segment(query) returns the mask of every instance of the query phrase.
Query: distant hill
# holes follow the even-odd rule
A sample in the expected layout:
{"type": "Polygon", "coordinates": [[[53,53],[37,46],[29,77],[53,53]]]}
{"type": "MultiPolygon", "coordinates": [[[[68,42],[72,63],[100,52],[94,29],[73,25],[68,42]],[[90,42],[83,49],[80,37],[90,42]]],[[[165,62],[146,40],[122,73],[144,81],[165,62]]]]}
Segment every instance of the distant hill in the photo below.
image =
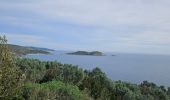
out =
{"type": "Polygon", "coordinates": [[[17,55],[19,56],[23,55],[32,54],[50,54],[49,50],[50,51],[52,50],[50,49],[41,48],[31,47],[20,46],[18,45],[8,44],[9,47],[11,51],[12,52],[17,55]]]}
{"type": "Polygon", "coordinates": [[[66,54],[75,55],[85,55],[98,56],[104,56],[104,54],[102,52],[96,51],[89,52],[85,51],[76,51],[78,52],[68,53],[66,54]]]}
{"type": "Polygon", "coordinates": [[[39,50],[50,51],[54,51],[56,50],[46,48],[36,47],[29,47],[28,45],[28,48],[31,48],[35,50],[39,50]]]}

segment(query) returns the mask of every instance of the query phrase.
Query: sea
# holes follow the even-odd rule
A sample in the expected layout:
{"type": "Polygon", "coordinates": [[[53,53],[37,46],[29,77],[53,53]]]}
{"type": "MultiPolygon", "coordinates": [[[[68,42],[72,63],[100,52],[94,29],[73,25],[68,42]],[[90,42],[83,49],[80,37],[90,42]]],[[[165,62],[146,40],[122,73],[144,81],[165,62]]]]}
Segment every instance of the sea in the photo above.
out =
{"type": "Polygon", "coordinates": [[[103,56],[97,56],[77,55],[68,55],[69,51],[54,51],[56,52],[51,52],[53,53],[49,55],[43,54],[29,54],[24,57],[38,59],[46,61],[56,61],[60,62],[64,64],[70,64],[77,65],[81,68],[89,70],[91,70],[96,67],[99,67],[108,77],[114,81],[115,81],[119,80],[136,84],[140,84],[142,82],[146,80],[150,82],[153,82],[158,85],[163,85],[167,87],[169,87],[170,85],[170,55],[162,55],[144,54],[140,54],[120,53],[104,53],[107,55],[103,56]]]}

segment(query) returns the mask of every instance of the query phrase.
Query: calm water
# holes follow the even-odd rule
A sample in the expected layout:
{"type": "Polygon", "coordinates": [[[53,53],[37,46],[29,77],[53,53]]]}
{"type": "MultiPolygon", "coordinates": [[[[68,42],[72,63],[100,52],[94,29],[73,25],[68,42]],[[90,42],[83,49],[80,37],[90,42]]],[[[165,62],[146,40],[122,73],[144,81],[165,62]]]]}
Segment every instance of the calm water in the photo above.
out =
{"type": "Polygon", "coordinates": [[[109,54],[106,56],[88,56],[72,55],[68,55],[64,54],[67,52],[60,52],[62,51],[55,53],[52,55],[45,55],[41,54],[31,55],[27,55],[26,57],[39,59],[44,60],[49,60],[51,61],[56,60],[62,63],[64,63],[78,65],[82,68],[85,69],[92,69],[95,67],[100,67],[108,76],[110,78],[114,80],[121,80],[130,82],[135,83],[140,83],[144,80],[147,80],[155,83],[159,85],[161,85],[170,86],[170,56],[160,55],[154,55],[134,54],[123,54],[113,53],[117,56],[111,56],[111,54],[109,54]]]}

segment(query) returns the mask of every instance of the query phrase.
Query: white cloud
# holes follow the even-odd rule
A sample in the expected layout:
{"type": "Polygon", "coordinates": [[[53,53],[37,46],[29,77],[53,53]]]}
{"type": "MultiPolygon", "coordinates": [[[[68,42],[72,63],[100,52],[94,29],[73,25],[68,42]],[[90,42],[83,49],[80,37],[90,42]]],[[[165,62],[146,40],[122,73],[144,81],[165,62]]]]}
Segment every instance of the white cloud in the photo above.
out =
{"type": "Polygon", "coordinates": [[[41,36],[31,35],[29,35],[21,33],[1,33],[0,35],[6,35],[9,41],[10,44],[13,40],[14,41],[17,42],[15,41],[22,43],[24,46],[24,44],[27,45],[29,44],[34,45],[41,44],[45,39],[46,41],[46,38],[41,36]]]}
{"type": "MultiPolygon", "coordinates": [[[[74,24],[81,25],[97,27],[96,30],[90,32],[86,34],[84,34],[73,32],[69,32],[66,34],[70,34],[79,39],[82,35],[86,38],[80,42],[84,44],[88,44],[90,43],[92,47],[98,44],[101,44],[101,46],[95,48],[101,49],[108,50],[106,51],[113,50],[122,51],[128,50],[129,47],[133,49],[133,50],[137,50],[141,51],[146,49],[150,52],[152,48],[156,48],[161,53],[165,51],[170,50],[169,44],[170,44],[170,11],[169,13],[170,7],[170,0],[35,0],[28,0],[30,1],[22,0],[15,0],[15,2],[7,1],[9,0],[5,0],[0,2],[0,11],[7,12],[14,12],[18,14],[8,14],[0,15],[1,22],[11,22],[10,24],[18,26],[22,26],[49,31],[54,30],[53,34],[57,33],[55,26],[48,26],[44,24],[49,21],[61,21],[74,24]],[[32,17],[28,16],[24,16],[24,13],[32,14],[32,17]],[[38,17],[34,17],[35,14],[38,17]],[[138,27],[140,29],[134,29],[138,27]],[[113,49],[117,47],[119,49],[113,49]]],[[[70,48],[74,47],[75,48],[79,46],[74,45],[70,44],[70,48]]],[[[34,40],[39,40],[43,41],[43,39],[36,39],[32,37],[28,36],[34,40]]],[[[86,46],[82,47],[79,48],[86,48],[86,46]]],[[[20,36],[15,34],[16,37],[20,36]]]]}
{"type": "Polygon", "coordinates": [[[169,19],[170,15],[170,11],[169,13],[170,5],[169,7],[170,1],[168,0],[149,0],[151,1],[145,0],[47,0],[39,0],[35,1],[19,2],[8,3],[10,2],[1,3],[1,8],[8,10],[18,11],[33,12],[31,13],[39,14],[47,18],[58,19],[63,19],[72,22],[80,24],[94,25],[107,26],[111,27],[115,25],[144,25],[149,27],[167,25],[170,21],[169,19]]]}

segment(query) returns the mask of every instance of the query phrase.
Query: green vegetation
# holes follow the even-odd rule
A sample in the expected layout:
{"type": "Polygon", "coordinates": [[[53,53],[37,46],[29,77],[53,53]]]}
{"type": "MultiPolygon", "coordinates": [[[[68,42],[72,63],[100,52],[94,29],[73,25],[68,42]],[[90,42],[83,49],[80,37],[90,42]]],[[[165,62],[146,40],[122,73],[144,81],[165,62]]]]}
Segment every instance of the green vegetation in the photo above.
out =
{"type": "Polygon", "coordinates": [[[18,56],[29,54],[38,54],[36,53],[45,54],[49,54],[51,53],[45,50],[47,49],[42,49],[34,47],[28,47],[20,46],[16,45],[8,44],[8,46],[12,53],[13,53],[18,56]]]}
{"type": "MultiPolygon", "coordinates": [[[[68,84],[72,87],[76,87],[79,92],[78,94],[81,94],[81,98],[98,100],[169,100],[170,98],[170,88],[166,89],[162,86],[158,86],[155,84],[151,82],[145,81],[142,83],[138,85],[120,81],[113,81],[108,78],[107,78],[106,74],[102,72],[99,68],[96,68],[91,71],[84,70],[80,68],[77,66],[66,64],[62,64],[55,61],[51,62],[47,61],[40,61],[36,59],[31,59],[21,58],[23,59],[18,58],[17,61],[17,65],[24,73],[25,71],[26,79],[26,83],[30,83],[25,85],[27,87],[31,85],[36,88],[32,89],[34,90],[33,94],[27,94],[27,92],[24,92],[24,95],[31,95],[31,97],[34,97],[39,98],[41,97],[37,97],[40,91],[45,94],[50,94],[45,96],[47,96],[43,98],[49,98],[47,97],[53,94],[51,94],[53,90],[50,90],[50,88],[41,88],[46,90],[38,90],[40,86],[44,87],[44,83],[46,87],[50,85],[47,84],[56,84],[61,83],[66,88],[68,84]]],[[[71,100],[72,96],[70,95],[63,94],[67,96],[68,100],[71,100]]],[[[61,92],[55,92],[53,93],[60,96],[61,94],[56,94],[61,92]]],[[[58,87],[59,89],[60,85],[55,85],[57,89],[58,87]]],[[[77,96],[72,100],[77,100],[77,96]]],[[[74,93],[71,95],[75,95],[74,93]]],[[[26,100],[30,100],[32,99],[28,99],[26,100]]]]}
{"type": "Polygon", "coordinates": [[[85,55],[98,56],[103,56],[105,55],[101,52],[97,51],[90,52],[84,51],[76,51],[78,52],[68,53],[66,54],[75,55],[85,55]]]}
{"type": "Polygon", "coordinates": [[[100,70],[100,68],[96,68],[90,71],[81,69],[77,66],[72,65],[68,64],[62,64],[56,61],[42,61],[35,59],[20,58],[14,59],[8,48],[5,38],[1,38],[0,55],[0,69],[1,67],[0,74],[0,100],[170,100],[170,88],[167,89],[163,86],[158,86],[151,82],[145,81],[138,85],[120,81],[113,81],[108,78],[105,73],[100,70]],[[24,85],[21,84],[24,83],[24,85]]]}
{"type": "Polygon", "coordinates": [[[24,74],[22,76],[22,74],[20,70],[15,64],[15,59],[12,54],[9,50],[8,46],[7,45],[7,41],[5,36],[1,37],[0,38],[0,45],[1,43],[0,48],[0,99],[8,99],[8,100],[13,98],[17,98],[20,97],[22,82],[23,84],[22,80],[23,81],[22,77],[24,74]]]}
{"type": "Polygon", "coordinates": [[[88,97],[81,92],[77,86],[74,86],[67,84],[64,83],[59,81],[51,81],[51,82],[40,84],[32,84],[30,83],[25,85],[23,88],[24,95],[22,96],[27,100],[88,100],[88,97]]]}

